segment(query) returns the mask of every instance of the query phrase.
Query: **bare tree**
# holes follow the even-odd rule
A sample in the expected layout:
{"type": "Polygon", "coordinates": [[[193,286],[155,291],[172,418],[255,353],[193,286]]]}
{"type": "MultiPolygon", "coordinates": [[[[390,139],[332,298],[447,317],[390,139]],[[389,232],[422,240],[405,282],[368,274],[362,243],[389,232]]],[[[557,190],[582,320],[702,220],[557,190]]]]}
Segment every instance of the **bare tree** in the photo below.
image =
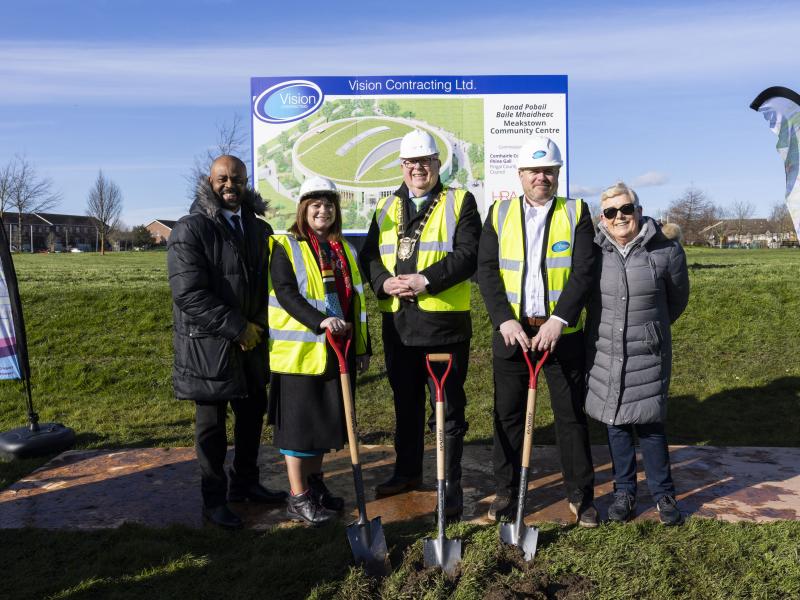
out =
{"type": "Polygon", "coordinates": [[[240,114],[236,113],[230,122],[217,123],[217,137],[215,145],[207,150],[205,154],[195,156],[194,164],[186,178],[188,195],[190,200],[194,200],[196,188],[199,180],[208,176],[211,164],[215,158],[221,155],[232,155],[240,158],[247,164],[246,158],[249,148],[249,134],[240,114]]]}
{"type": "Polygon", "coordinates": [[[793,232],[794,230],[794,224],[788,208],[785,202],[782,201],[775,204],[772,209],[768,220],[771,230],[781,235],[793,232]]]}
{"type": "Polygon", "coordinates": [[[4,219],[6,210],[10,205],[15,182],[16,164],[17,160],[16,157],[10,160],[7,164],[0,169],[0,219],[4,219]]]}
{"type": "Polygon", "coordinates": [[[123,204],[122,194],[118,186],[111,180],[105,177],[101,169],[93,186],[90,190],[87,202],[87,214],[96,219],[98,232],[100,240],[100,252],[103,256],[105,252],[105,241],[111,231],[118,226],[123,204]]]}
{"type": "Polygon", "coordinates": [[[740,240],[747,227],[747,220],[751,219],[755,211],[755,207],[750,202],[737,200],[732,203],[729,213],[733,222],[734,228],[740,240]]]}
{"type": "Polygon", "coordinates": [[[22,246],[22,221],[23,213],[34,213],[47,211],[57,205],[61,199],[60,194],[54,191],[52,179],[39,177],[34,166],[25,157],[16,157],[9,207],[15,209],[18,215],[17,247],[21,250],[22,246]]]}
{"type": "Polygon", "coordinates": [[[707,196],[704,191],[691,186],[684,191],[681,197],[671,203],[669,207],[669,221],[676,223],[680,226],[687,244],[705,243],[706,241],[700,233],[701,230],[713,224],[721,212],[707,196]]]}
{"type": "Polygon", "coordinates": [[[113,244],[118,244],[119,250],[129,250],[131,245],[131,228],[119,219],[117,224],[109,234],[109,241],[113,244]]]}

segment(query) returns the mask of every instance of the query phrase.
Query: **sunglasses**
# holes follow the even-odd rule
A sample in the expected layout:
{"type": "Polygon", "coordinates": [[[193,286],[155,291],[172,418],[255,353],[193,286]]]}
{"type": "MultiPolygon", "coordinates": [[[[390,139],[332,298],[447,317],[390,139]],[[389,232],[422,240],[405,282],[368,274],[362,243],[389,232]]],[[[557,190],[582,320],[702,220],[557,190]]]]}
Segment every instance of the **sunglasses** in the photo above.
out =
{"type": "Polygon", "coordinates": [[[602,212],[605,218],[610,220],[615,218],[618,211],[625,215],[631,215],[635,212],[636,206],[632,203],[628,203],[618,207],[609,207],[603,210],[602,212]]]}

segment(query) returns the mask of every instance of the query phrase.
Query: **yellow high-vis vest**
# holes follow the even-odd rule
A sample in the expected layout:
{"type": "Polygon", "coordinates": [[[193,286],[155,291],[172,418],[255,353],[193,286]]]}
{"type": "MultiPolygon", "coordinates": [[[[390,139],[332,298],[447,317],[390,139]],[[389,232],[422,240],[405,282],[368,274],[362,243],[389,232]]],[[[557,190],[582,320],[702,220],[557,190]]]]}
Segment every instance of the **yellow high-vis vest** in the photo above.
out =
{"type": "MultiPolygon", "coordinates": [[[[416,268],[418,272],[445,258],[447,254],[453,251],[453,243],[466,190],[447,188],[442,190],[440,197],[417,242],[416,268]]],[[[402,199],[397,196],[388,196],[379,201],[376,208],[376,217],[379,230],[379,247],[382,263],[390,273],[395,274],[397,259],[398,236],[397,227],[399,213],[402,209],[402,199]]],[[[465,312],[470,310],[471,287],[467,279],[435,295],[423,293],[418,296],[417,303],[421,310],[432,312],[465,312]]],[[[397,297],[392,297],[379,300],[379,308],[383,313],[398,312],[401,303],[397,297]]]]}
{"type": "MultiPolygon", "coordinates": [[[[268,313],[270,369],[275,372],[289,374],[319,375],[325,372],[328,353],[325,333],[317,334],[292,317],[278,302],[270,275],[269,280],[269,304],[268,313]]],[[[323,281],[318,262],[309,243],[300,242],[290,235],[273,235],[270,239],[270,250],[275,243],[283,246],[294,269],[299,291],[312,306],[325,314],[325,299],[323,281]]],[[[349,267],[355,293],[353,297],[355,321],[354,339],[356,355],[366,354],[367,345],[367,317],[364,291],[355,250],[344,238],[342,242],[349,267]]]]}
{"type": "MultiPolygon", "coordinates": [[[[523,198],[496,201],[493,207],[492,224],[498,238],[499,254],[499,269],[509,303],[516,318],[520,318],[526,250],[522,241],[524,237],[524,222],[522,206],[523,198]]],[[[571,273],[573,252],[576,227],[581,215],[582,201],[560,197],[556,197],[549,224],[546,254],[545,259],[548,316],[552,314],[571,273]]],[[[562,334],[572,333],[583,329],[583,314],[576,327],[564,327],[562,334]]],[[[529,265],[529,268],[539,268],[539,265],[529,265]]]]}

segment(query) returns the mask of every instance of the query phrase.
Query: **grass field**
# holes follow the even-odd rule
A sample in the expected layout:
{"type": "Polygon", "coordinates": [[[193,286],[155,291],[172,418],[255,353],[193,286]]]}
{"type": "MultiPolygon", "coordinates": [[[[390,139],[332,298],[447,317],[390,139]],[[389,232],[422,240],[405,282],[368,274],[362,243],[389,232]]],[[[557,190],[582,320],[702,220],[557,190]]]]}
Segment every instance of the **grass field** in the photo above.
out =
{"type": "MultiPolygon", "coordinates": [[[[449,531],[466,539],[463,572],[456,582],[420,568],[422,536],[431,534],[429,521],[386,526],[396,574],[380,583],[369,582],[360,570],[351,570],[342,524],[318,532],[295,527],[263,533],[149,529],[131,526],[109,532],[0,531],[0,554],[6,572],[0,590],[15,590],[14,598],[262,597],[267,598],[443,598],[522,597],[511,594],[570,589],[574,598],[800,598],[800,523],[787,522],[758,526],[691,519],[686,527],[670,531],[650,523],[604,527],[591,532],[545,525],[535,566],[528,570],[497,546],[495,529],[459,524],[449,531]]],[[[78,448],[192,445],[192,406],[171,399],[171,314],[164,253],[155,253],[24,255],[15,257],[26,317],[33,374],[34,401],[43,420],[64,422],[78,432],[78,448]]],[[[672,443],[731,445],[796,446],[800,437],[800,367],[797,334],[800,329],[800,253],[796,250],[688,250],[692,291],[688,310],[674,327],[675,364],[667,429],[672,443]]],[[[489,322],[477,292],[473,298],[474,338],[467,384],[469,443],[490,442],[492,390],[489,322]]],[[[358,409],[362,440],[390,443],[393,424],[390,391],[385,377],[375,304],[371,305],[374,365],[358,386],[358,409]]],[[[18,382],[0,382],[0,431],[24,424],[23,396],[18,382]]],[[[553,443],[554,433],[546,386],[542,385],[537,413],[536,443],[553,443]]],[[[42,463],[44,459],[0,463],[0,489],[42,463]]],[[[592,428],[595,444],[605,440],[599,427],[592,428]]]]}

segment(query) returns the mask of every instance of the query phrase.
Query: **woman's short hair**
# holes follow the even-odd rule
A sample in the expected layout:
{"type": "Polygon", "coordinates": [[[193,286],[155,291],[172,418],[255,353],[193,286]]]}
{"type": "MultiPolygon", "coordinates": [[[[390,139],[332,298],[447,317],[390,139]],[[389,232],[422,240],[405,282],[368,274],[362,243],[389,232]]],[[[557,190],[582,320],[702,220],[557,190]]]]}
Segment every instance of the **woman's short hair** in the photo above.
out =
{"type": "Polygon", "coordinates": [[[601,206],[606,199],[620,195],[626,195],[635,206],[640,206],[639,198],[635,191],[623,182],[620,181],[603,191],[600,197],[601,206]]]}
{"type": "Polygon", "coordinates": [[[326,193],[322,192],[306,197],[298,203],[295,222],[290,226],[289,231],[297,240],[308,240],[308,236],[306,232],[309,228],[306,216],[308,205],[315,201],[322,199],[327,199],[331,201],[334,207],[334,220],[329,229],[327,239],[333,241],[341,241],[342,237],[342,218],[339,195],[334,193],[326,193]]]}

